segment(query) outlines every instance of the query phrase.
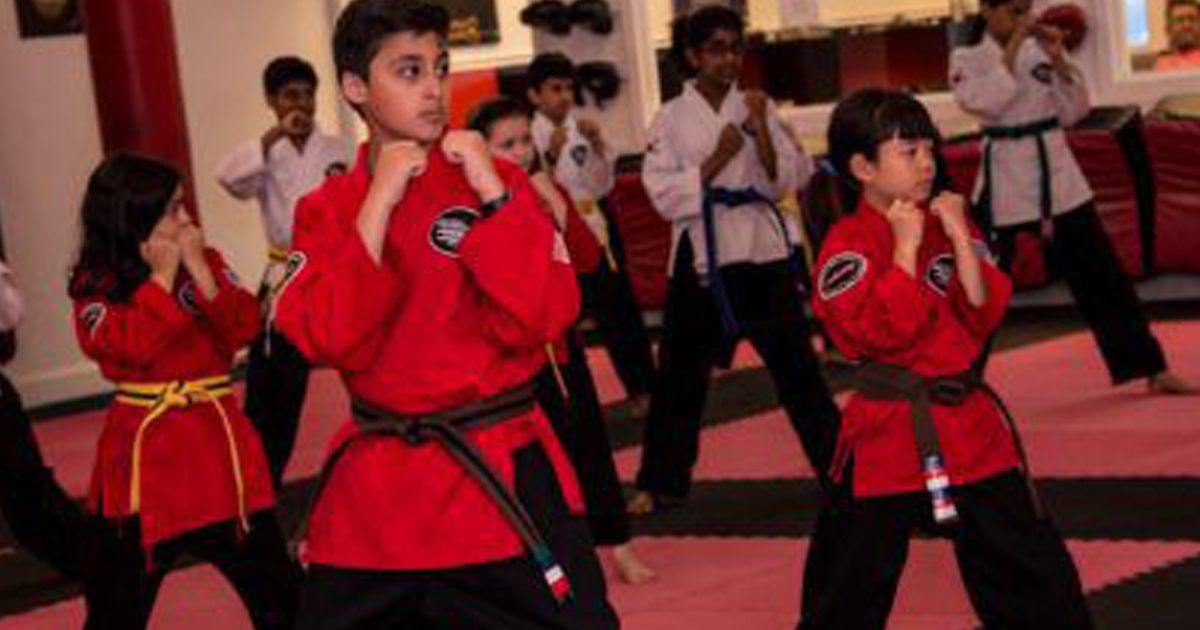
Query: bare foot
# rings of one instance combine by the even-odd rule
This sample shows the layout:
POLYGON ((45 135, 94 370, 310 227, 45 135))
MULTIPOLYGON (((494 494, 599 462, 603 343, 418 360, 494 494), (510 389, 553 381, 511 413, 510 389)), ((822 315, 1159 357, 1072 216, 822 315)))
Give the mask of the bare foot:
POLYGON ((627 503, 627 511, 630 515, 639 516, 643 516, 648 515, 654 512, 656 507, 654 496, 650 493, 645 491, 637 491, 631 500, 627 503))
POLYGON ((643 394, 629 398, 629 412, 631 417, 638 419, 644 419, 648 414, 650 407, 651 400, 649 394, 643 394))
POLYGON ((620 578, 624 582, 631 585, 638 585, 657 579, 656 573, 641 561, 633 551, 631 543, 626 543, 612 548, 613 558, 617 565, 620 578))
POLYGON ((1151 394, 1176 395, 1192 395, 1197 393, 1197 388, 1172 372, 1165 370, 1151 377, 1147 381, 1147 388, 1151 394))

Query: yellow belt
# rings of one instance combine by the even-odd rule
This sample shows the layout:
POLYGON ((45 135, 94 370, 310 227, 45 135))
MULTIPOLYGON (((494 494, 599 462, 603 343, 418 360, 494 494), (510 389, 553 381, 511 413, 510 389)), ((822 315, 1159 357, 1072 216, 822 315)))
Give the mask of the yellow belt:
POLYGON ((275 247, 270 247, 268 253, 269 260, 274 263, 278 263, 282 264, 288 262, 289 251, 286 249, 275 247))
MULTIPOLYGON (((608 264, 610 271, 617 271, 618 267, 616 259, 611 250, 609 239, 607 234, 597 234, 596 237, 603 251, 606 263, 608 264)), ((576 202, 576 207, 582 218, 601 211, 599 203, 596 200, 587 199, 576 202)))
POLYGON ((124 404, 148 408, 147 413, 140 423, 136 433, 133 447, 130 495, 130 513, 140 513, 141 497, 141 478, 142 444, 146 432, 153 423, 172 409, 180 409, 199 403, 210 403, 216 408, 221 418, 226 435, 237 493, 239 522, 244 530, 249 531, 245 486, 239 454, 232 424, 220 398, 232 393, 230 376, 219 376, 187 381, 180 381, 153 383, 118 383, 116 401, 124 404))

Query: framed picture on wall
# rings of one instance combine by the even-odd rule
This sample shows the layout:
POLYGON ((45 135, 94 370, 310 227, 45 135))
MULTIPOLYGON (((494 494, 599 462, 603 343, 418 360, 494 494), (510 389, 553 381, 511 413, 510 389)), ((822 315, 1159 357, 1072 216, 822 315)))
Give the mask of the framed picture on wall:
POLYGON ((79 10, 79 0, 15 0, 20 34, 24 38, 70 35, 82 33, 82 22, 79 10))
POLYGON ((495 0, 438 0, 438 4, 446 8, 451 15, 449 46, 473 46, 496 43, 500 41, 499 25, 495 0))

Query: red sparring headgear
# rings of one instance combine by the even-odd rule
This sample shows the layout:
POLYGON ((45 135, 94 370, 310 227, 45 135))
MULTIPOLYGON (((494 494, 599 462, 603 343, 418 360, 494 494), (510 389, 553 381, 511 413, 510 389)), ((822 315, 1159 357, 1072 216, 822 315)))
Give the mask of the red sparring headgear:
POLYGON ((1088 21, 1086 12, 1080 6, 1070 3, 1065 3, 1052 6, 1043 11, 1038 18, 1037 23, 1057 28, 1063 32, 1064 36, 1063 44, 1068 51, 1075 51, 1082 43, 1088 32, 1088 21))

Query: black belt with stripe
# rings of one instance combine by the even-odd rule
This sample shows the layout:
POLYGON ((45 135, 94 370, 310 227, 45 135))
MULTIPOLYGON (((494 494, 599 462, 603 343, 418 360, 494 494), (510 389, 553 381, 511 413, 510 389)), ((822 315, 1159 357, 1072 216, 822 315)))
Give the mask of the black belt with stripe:
POLYGON ((466 436, 463 431, 485 428, 528 413, 535 408, 534 388, 531 382, 482 400, 441 412, 425 415, 401 415, 380 408, 360 399, 352 400, 353 416, 359 429, 357 433, 340 444, 329 457, 322 469, 310 506, 315 507, 338 462, 352 446, 363 438, 380 436, 398 438, 413 446, 434 442, 442 447, 483 489, 494 502, 517 534, 537 565, 557 602, 562 605, 571 597, 570 586, 566 574, 554 558, 549 546, 531 517, 515 495, 504 484, 499 475, 466 436))
POLYGON ((880 362, 868 361, 858 365, 852 376, 852 388, 865 399, 876 401, 905 401, 910 403, 914 434, 928 490, 932 498, 935 520, 940 525, 952 525, 957 519, 957 513, 950 495, 937 432, 932 419, 932 405, 938 405, 954 407, 961 406, 972 393, 980 391, 988 396, 1004 418, 1010 431, 1029 493, 1040 518, 1043 514, 1042 505, 1032 481, 1024 446, 1017 429, 1015 420, 997 392, 973 370, 943 377, 924 377, 904 367, 880 362))
POLYGON ((1037 147, 1039 176, 1039 212, 1040 232, 1043 239, 1048 241, 1053 238, 1053 203, 1052 176, 1049 159, 1049 152, 1046 142, 1046 134, 1061 127, 1059 119, 1055 117, 1016 126, 994 126, 984 127, 982 131, 984 137, 988 139, 982 156, 983 182, 979 203, 982 214, 981 221, 986 229, 990 230, 994 225, 992 206, 994 176, 992 150, 996 140, 1019 140, 1027 138, 1035 138, 1037 147))

